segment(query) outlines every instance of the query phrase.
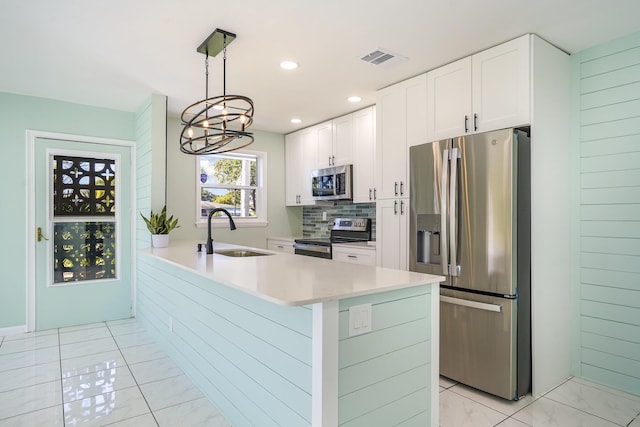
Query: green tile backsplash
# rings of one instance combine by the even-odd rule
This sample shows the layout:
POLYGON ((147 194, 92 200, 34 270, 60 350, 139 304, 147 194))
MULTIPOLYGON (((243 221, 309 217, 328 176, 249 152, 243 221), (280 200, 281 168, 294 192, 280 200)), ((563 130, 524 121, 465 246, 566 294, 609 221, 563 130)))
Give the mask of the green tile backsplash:
POLYGON ((303 206, 303 237, 325 238, 329 237, 329 228, 334 218, 349 217, 360 217, 371 218, 372 222, 372 240, 375 240, 376 224, 376 207, 375 203, 370 203, 354 204, 348 201, 337 201, 327 203, 322 205, 308 206, 303 206), (326 220, 321 219, 323 212, 326 212, 326 220))

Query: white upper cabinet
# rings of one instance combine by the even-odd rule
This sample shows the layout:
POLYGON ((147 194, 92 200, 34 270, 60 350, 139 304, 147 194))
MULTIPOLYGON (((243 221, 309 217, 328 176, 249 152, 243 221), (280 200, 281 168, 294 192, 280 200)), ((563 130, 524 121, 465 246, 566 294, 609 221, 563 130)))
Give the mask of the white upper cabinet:
POLYGON ((375 133, 376 119, 376 107, 374 106, 353 113, 353 151, 357 154, 353 156, 353 203, 367 203, 375 201, 374 197, 375 187, 375 149, 376 137, 375 133))
POLYGON ((349 114, 315 126, 317 130, 317 151, 315 168, 324 168, 337 165, 351 164, 353 159, 353 132, 352 115, 349 114))
POLYGON ((429 142, 455 136, 463 135, 469 132, 469 122, 472 105, 472 87, 471 56, 449 64, 427 73, 427 123, 429 142))
POLYGON ((427 112, 428 140, 432 141, 469 134, 529 124, 530 120, 530 36, 526 35, 521 37, 431 71, 427 73, 427 112))
POLYGON ((316 162, 317 142, 318 135, 315 128, 312 128, 303 130, 301 136, 302 154, 302 158, 300 162, 300 172, 299 179, 301 183, 301 191, 300 204, 305 205, 314 205, 315 201, 312 196, 312 183, 311 172, 316 162))
POLYGON ((288 206, 293 206, 300 205, 301 187, 301 167, 302 153, 301 134, 296 132, 285 136, 285 204, 288 206))
POLYGON ((332 120, 333 138, 333 142, 332 165, 338 165, 351 164, 354 160, 353 151, 354 139, 353 118, 353 114, 349 114, 332 120))
POLYGON ((425 73, 409 80, 408 84, 405 88, 406 106, 406 133, 407 147, 418 145, 430 142, 428 138, 427 117, 427 75, 425 73))
POLYGON ((317 133, 317 149, 316 160, 314 165, 314 169, 326 168, 332 165, 331 161, 333 154, 333 129, 332 122, 330 121, 314 126, 317 133))
POLYGON ((315 203, 311 194, 311 170, 315 163, 317 147, 317 133, 315 128, 311 128, 285 135, 285 202, 286 206, 294 206, 311 205, 315 203))
POLYGON ((472 56, 472 67, 473 109, 474 117, 477 127, 475 131, 480 132, 530 124, 530 36, 527 35, 479 53, 472 56))
POLYGON ((426 83, 426 73, 381 90, 377 93, 376 175, 376 187, 377 199, 384 199, 409 197, 407 152, 409 146, 428 142, 426 131, 426 100, 427 96, 426 83))

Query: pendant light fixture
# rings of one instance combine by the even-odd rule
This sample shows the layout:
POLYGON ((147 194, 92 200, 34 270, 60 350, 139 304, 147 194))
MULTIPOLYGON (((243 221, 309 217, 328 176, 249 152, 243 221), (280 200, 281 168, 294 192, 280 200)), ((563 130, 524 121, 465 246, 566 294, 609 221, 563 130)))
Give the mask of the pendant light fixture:
POLYGON ((236 35, 217 28, 209 37, 202 42, 197 51, 205 55, 205 98, 189 106, 183 111, 181 118, 183 127, 180 138, 180 150, 185 154, 200 155, 222 153, 236 150, 247 146, 254 141, 253 135, 245 130, 252 124, 254 109, 253 102, 249 97, 238 95, 227 95, 226 90, 226 48, 235 39, 236 35), (209 98, 208 89, 208 64, 210 55, 214 57, 223 51, 223 95, 209 98))

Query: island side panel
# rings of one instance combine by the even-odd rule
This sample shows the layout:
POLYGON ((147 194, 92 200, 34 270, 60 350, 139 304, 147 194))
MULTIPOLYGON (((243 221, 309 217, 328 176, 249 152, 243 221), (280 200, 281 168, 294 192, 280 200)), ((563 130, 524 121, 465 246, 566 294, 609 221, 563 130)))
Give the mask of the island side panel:
POLYGON ((312 305, 313 317, 312 394, 312 427, 337 427, 338 417, 338 321, 338 301, 329 301, 312 305))
POLYGON ((232 425, 240 427, 249 425, 272 426, 292 425, 311 426, 312 356, 312 311, 310 307, 296 307, 280 306, 240 292, 146 254, 140 254, 138 258, 137 299, 137 317, 176 363, 191 379, 232 425))
POLYGON ((339 370, 338 413, 339 425, 347 427, 381 425, 426 426, 432 425, 434 406, 434 392, 433 385, 437 379, 433 379, 433 354, 437 365, 437 353, 432 349, 437 346, 437 334, 433 337, 432 318, 433 314, 432 293, 438 286, 426 285, 407 289, 342 300, 339 305, 339 370), (372 304, 372 332, 349 337, 349 307, 361 304, 372 304))

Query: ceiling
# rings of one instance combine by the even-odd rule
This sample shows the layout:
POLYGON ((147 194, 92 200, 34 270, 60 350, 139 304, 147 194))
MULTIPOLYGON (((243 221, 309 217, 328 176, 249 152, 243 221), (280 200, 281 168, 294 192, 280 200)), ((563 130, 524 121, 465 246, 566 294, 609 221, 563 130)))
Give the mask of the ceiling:
MULTIPOLYGON (((238 35, 227 50, 227 93, 250 96, 255 104, 254 129, 286 133, 374 104, 376 90, 526 33, 535 33, 567 52, 573 53, 640 30, 640 0, 485 0, 400 0, 375 2, 367 0, 101 0, 0 0, 0 91, 56 99, 135 112, 151 93, 167 95, 169 115, 177 116, 188 105, 205 97, 204 56, 195 50, 216 27, 238 35), (376 67, 359 59, 377 47, 405 57, 407 61, 388 67, 376 67), (283 59, 296 60, 300 65, 296 71, 284 71, 278 67, 283 59), (346 97, 353 94, 359 94, 364 100, 356 105, 347 102, 346 97), (291 117, 300 117, 302 124, 290 124, 291 117)), ((210 96, 222 94, 222 54, 210 59, 210 96)))

